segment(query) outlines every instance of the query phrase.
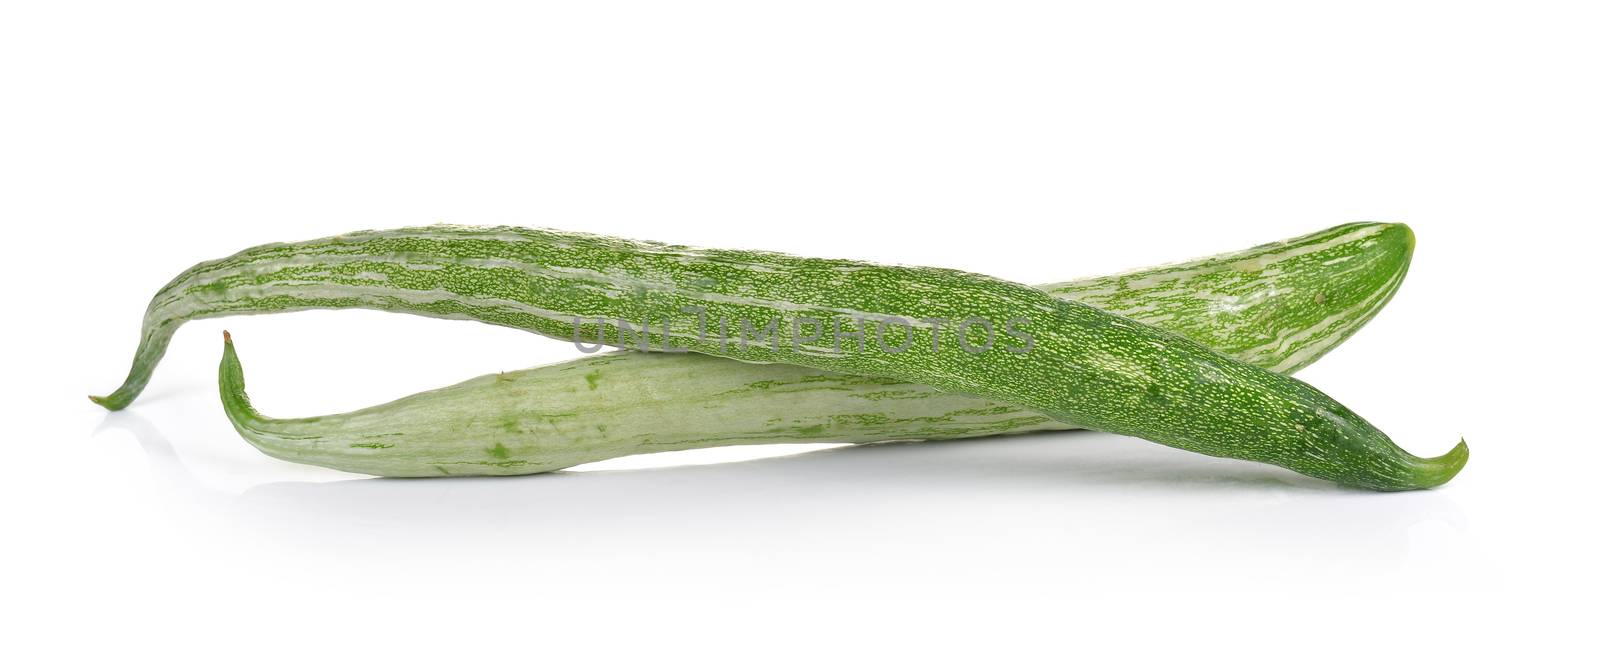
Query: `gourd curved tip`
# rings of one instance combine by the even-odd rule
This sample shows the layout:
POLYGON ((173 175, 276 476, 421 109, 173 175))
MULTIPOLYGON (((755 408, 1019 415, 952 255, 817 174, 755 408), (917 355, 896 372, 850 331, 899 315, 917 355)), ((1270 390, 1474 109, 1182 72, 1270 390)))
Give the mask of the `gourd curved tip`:
POLYGON ((122 395, 122 391, 119 391, 110 395, 102 396, 97 396, 91 395, 87 398, 92 402, 110 411, 117 411, 126 407, 130 402, 129 398, 122 395))
POLYGON ((224 368, 232 367, 237 370, 238 361, 234 344, 231 335, 228 331, 224 330, 223 335, 224 345, 223 343, 222 362, 224 368))
POLYGON ((1417 488, 1432 488, 1443 484, 1451 480, 1466 464, 1470 456, 1470 451, 1463 437, 1450 451, 1437 457, 1419 460, 1418 472, 1418 483, 1417 488))

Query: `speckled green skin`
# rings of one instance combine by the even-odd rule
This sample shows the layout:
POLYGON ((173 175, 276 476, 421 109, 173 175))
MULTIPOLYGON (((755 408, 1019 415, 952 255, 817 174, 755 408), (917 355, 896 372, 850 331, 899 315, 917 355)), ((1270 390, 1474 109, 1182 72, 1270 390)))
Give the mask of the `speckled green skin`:
MULTIPOLYGON (((1039 289, 960 271, 798 257, 765 252, 700 249, 548 230, 438 226, 352 234, 310 242, 264 246, 193 268, 156 295, 147 314, 146 341, 127 384, 103 403, 122 407, 139 390, 178 322, 199 316, 330 307, 366 307, 485 321, 561 338, 573 337, 573 318, 604 316, 651 323, 650 340, 660 347, 663 329, 671 329, 672 345, 696 352, 909 381, 1031 408, 1061 422, 1141 438, 1201 453, 1277 464, 1311 476, 1371 489, 1396 490, 1438 486, 1453 476, 1466 461, 1465 443, 1440 459, 1422 459, 1405 452, 1360 417, 1309 385, 1217 353, 1191 339, 1075 302, 1059 300, 1039 289), (860 317, 988 319, 997 327, 1006 319, 1028 318, 1022 328, 1035 339, 1030 352, 988 351, 937 350, 934 329, 915 327, 909 349, 897 353, 845 344, 830 350, 795 343, 783 332, 775 344, 738 345, 696 335, 697 318, 684 316, 685 307, 704 309, 708 319, 748 320, 759 326, 776 319, 786 329, 801 317, 829 320, 847 330, 861 329, 860 317)), ((583 339, 597 340, 598 324, 584 325, 583 339)))
MULTIPOLYGON (((631 454, 733 445, 822 441, 860 443, 915 439, 947 439, 1072 428, 1028 409, 887 378, 846 375, 791 365, 761 365, 692 354, 618 352, 532 369, 487 376, 351 413, 288 420, 263 417, 249 405, 240 364, 230 341, 219 372, 222 399, 229 418, 244 438, 272 457, 354 472, 386 476, 505 475, 536 473, 631 454)), ((1102 309, 1185 334, 1270 370, 1290 373, 1310 363, 1376 315, 1404 277, 1412 247, 1399 226, 1347 226, 1233 253, 1119 275, 1042 286, 1056 297, 1092 301, 1102 309), (1368 246, 1353 255, 1343 247, 1355 241, 1368 246)))

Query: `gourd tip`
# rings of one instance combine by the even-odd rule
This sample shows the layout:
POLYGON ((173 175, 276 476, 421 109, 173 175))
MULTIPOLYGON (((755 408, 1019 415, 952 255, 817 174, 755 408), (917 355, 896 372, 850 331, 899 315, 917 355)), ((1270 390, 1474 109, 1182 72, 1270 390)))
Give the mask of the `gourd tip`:
POLYGON ((1451 480, 1466 464, 1471 454, 1463 437, 1450 451, 1437 457, 1422 460, 1418 469, 1418 483, 1417 488, 1432 488, 1443 484, 1451 480))
POLYGON ((123 394, 123 390, 119 390, 109 395, 101 396, 96 396, 92 395, 88 396, 90 401, 110 411, 116 411, 125 408, 131 400, 123 394))

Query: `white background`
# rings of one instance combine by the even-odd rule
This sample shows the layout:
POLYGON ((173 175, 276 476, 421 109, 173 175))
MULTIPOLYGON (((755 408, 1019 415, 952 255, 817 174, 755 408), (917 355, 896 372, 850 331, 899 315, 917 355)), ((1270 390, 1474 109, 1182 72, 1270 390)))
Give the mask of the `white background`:
POLYGON ((1174 653, 1313 657, 1561 647, 1592 625, 1596 461, 1592 260, 1600 211, 1600 25, 1590 3, 1385 2, 841 3, 138 3, 6 2, 0 10, 0 219, 5 225, 4 527, 4 644, 14 658, 150 650, 174 657, 511 654, 556 659, 597 652, 782 656, 1174 653), (1236 249, 1353 220, 1404 220, 1420 238, 1408 283, 1370 327, 1300 376, 1351 406, 1419 455, 1443 452, 1464 434, 1474 458, 1454 482, 1433 492, 1380 495, 1339 489, 1271 467, 1198 457, 1128 438, 1081 433, 918 446, 733 449, 626 459, 563 474, 505 479, 383 481, 280 462, 258 454, 231 431, 215 398, 221 329, 234 331, 260 409, 278 417, 346 411, 470 377, 572 357, 570 345, 506 329, 354 310, 214 320, 186 326, 142 400, 112 415, 83 399, 121 383, 147 297, 183 267, 258 243, 436 222, 538 225, 684 243, 965 268, 1023 282, 1057 281, 1236 249))

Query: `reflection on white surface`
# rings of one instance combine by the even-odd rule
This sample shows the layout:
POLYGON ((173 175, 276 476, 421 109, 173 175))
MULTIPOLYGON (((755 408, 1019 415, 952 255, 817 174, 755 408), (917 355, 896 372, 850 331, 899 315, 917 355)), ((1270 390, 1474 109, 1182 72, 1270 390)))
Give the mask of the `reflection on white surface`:
POLYGON ((569 472, 513 478, 358 479, 264 483, 236 494, 203 486, 204 466, 186 466, 157 427, 128 412, 109 416, 104 424, 136 436, 169 496, 251 543, 265 546, 284 575, 331 563, 353 567, 353 580, 445 561, 495 567, 492 579, 513 587, 569 582, 579 577, 714 586, 766 582, 806 594, 806 577, 823 573, 892 585, 909 593, 934 592, 950 581, 972 582, 1012 593, 1101 586, 1121 590, 1271 586, 1278 580, 1335 589, 1358 589, 1403 575, 1410 587, 1446 586, 1469 559, 1461 557, 1465 524, 1446 491, 1380 494, 1345 489, 1268 466, 1203 457, 1121 437, 1077 432, 966 441, 855 446, 735 463, 611 471, 569 472))

